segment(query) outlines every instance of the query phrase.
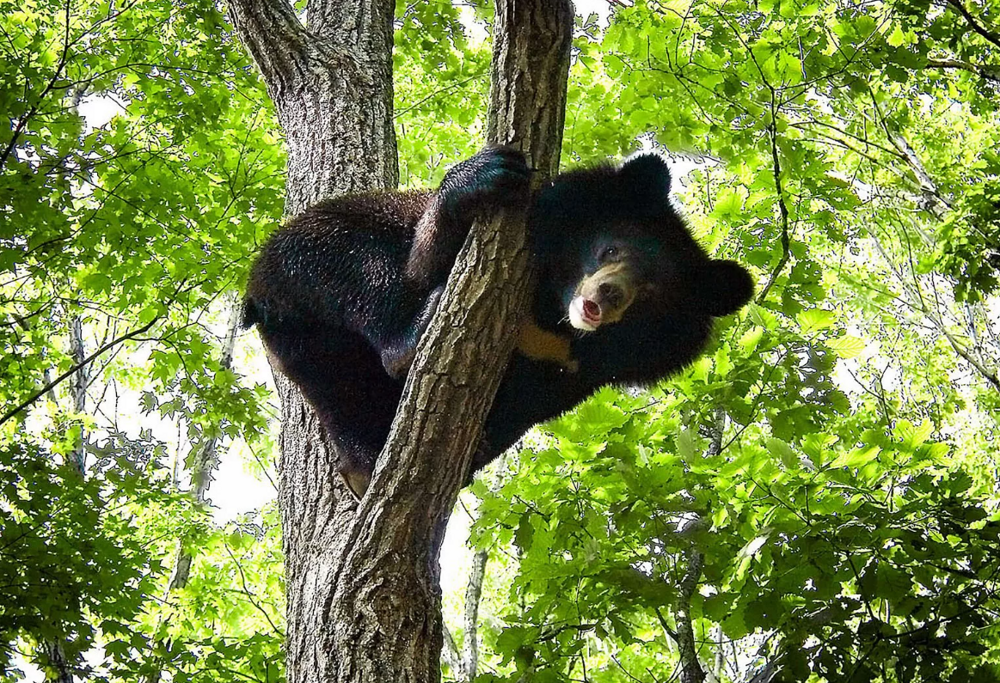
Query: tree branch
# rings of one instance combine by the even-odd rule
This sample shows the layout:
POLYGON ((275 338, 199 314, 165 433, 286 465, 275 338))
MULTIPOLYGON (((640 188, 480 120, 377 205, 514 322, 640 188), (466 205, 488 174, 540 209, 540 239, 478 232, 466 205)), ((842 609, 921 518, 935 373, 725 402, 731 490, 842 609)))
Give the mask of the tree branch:
POLYGON ((120 336, 102 346, 81 362, 76 364, 34 393, 20 404, 6 413, 0 420, 0 426, 34 403, 38 399, 63 381, 88 365, 101 355, 119 344, 142 334, 151 328, 155 323, 159 321, 161 316, 157 316, 145 325, 120 336))
POLYGON ((977 75, 984 79, 1000 83, 1000 68, 990 65, 979 65, 955 59, 928 59, 927 62, 928 67, 944 69, 954 69, 966 71, 977 75))
POLYGON ((763 287, 756 300, 758 304, 762 304, 777 278, 790 259, 790 239, 789 212, 785 201, 781 178, 781 169, 777 144, 777 130, 774 118, 776 114, 772 112, 772 120, 768 130, 773 166, 773 173, 779 213, 781 236, 782 255, 772 271, 767 284, 763 287))
POLYGON ((936 184, 927 171, 919 157, 902 134, 890 135, 890 139, 903 155, 920 184, 920 190, 926 204, 925 208, 937 218, 942 218, 945 212, 951 210, 951 206, 941 195, 936 184))
POLYGON ((305 62, 305 48, 307 41, 307 33, 287 0, 229 0, 230 17, 241 40, 256 62, 269 88, 279 83, 285 84, 289 75, 299 73, 305 62))
MULTIPOLYGON (((84 362, 86 355, 85 343, 83 337, 82 318, 78 315, 71 315, 69 322, 70 342, 69 355, 80 368, 73 376, 70 391, 73 403, 73 410, 77 413, 83 413, 86 409, 86 401, 87 389, 90 382, 87 370, 87 366, 84 362)), ((79 440, 70 457, 77 471, 83 476, 86 472, 86 445, 88 437, 86 430, 81 428, 79 440)))
POLYGON ((487 550, 479 550, 474 554, 465 596, 465 614, 464 625, 465 629, 462 656, 462 669, 464 680, 471 682, 476 677, 478 668, 478 615, 488 555, 487 550))
POLYGON ((567 0, 499 0, 496 7, 491 75, 490 106, 488 110, 487 137, 491 142, 516 146, 524 152, 530 165, 540 172, 539 180, 558 172, 560 151, 565 119, 566 98, 572 36, 573 8, 567 0))
MULTIPOLYGON (((336 588, 323 608, 339 627, 334 637, 339 648, 353 648, 351 671, 338 672, 339 680, 405 680, 437 680, 442 642, 438 557, 448 517, 466 476, 485 421, 513 345, 517 322, 529 308, 531 272, 524 221, 528 195, 488 221, 477 221, 457 258, 435 316, 420 341, 389 436, 342 546, 345 553, 333 576, 336 588), (413 650, 418 637, 437 646, 413 650)), ((516 143, 544 174, 558 164, 566 75, 554 73, 567 67, 573 12, 568 0, 500 1, 497 8, 489 140, 495 143, 516 143), (554 25, 565 39, 542 41, 547 32, 538 29, 554 25), (566 52, 552 50, 553 42, 566 52)))
POLYGON ((1000 377, 997 373, 992 371, 974 357, 966 347, 958 342, 948 330, 942 319, 925 310, 925 314, 938 328, 955 352, 958 355, 969 363, 979 374, 1000 392, 1000 377))
POLYGON ((699 660, 694 638, 693 621, 690 613, 691 601, 700 580, 704 561, 704 556, 693 544, 685 554, 687 565, 685 574, 678 587, 678 594, 675 604, 675 620, 677 624, 676 638, 682 666, 681 679, 682 683, 702 683, 706 676, 699 660))
POLYGON ((960 0, 947 0, 947 3, 951 6, 963 16, 970 27, 981 36, 996 47, 1000 47, 1000 35, 997 34, 987 29, 978 22, 965 7, 960 0))

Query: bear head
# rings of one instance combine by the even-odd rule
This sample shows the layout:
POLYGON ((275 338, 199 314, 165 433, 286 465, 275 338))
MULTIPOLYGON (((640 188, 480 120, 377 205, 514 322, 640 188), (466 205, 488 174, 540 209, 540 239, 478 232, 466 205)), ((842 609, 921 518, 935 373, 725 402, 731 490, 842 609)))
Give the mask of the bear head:
POLYGON ((560 175, 536 194, 529 220, 539 256, 540 274, 540 317, 567 321, 575 330, 590 332, 625 319, 641 321, 644 317, 682 314, 704 317, 724 316, 741 308, 753 294, 753 282, 744 268, 734 262, 708 258, 670 201, 670 172, 664 159, 656 154, 643 154, 631 157, 618 167, 602 166, 560 175))

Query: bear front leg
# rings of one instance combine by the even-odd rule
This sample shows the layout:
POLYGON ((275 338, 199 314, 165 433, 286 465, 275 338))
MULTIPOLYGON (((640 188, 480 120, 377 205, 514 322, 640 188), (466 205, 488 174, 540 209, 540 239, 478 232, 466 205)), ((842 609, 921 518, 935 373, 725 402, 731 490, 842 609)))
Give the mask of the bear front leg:
POLYGON ((424 306, 404 332, 397 338, 382 346, 380 353, 383 365, 389 376, 395 379, 402 379, 407 373, 415 357, 417 345, 422 337, 435 313, 444 290, 444 285, 440 285, 433 290, 428 297, 424 306))
POLYGON ((427 289, 446 281, 459 250, 474 220, 505 206, 525 206, 528 200, 530 173, 523 154, 513 149, 496 147, 486 149, 453 167, 446 175, 429 207, 418 221, 405 271, 405 278, 420 289, 427 289))

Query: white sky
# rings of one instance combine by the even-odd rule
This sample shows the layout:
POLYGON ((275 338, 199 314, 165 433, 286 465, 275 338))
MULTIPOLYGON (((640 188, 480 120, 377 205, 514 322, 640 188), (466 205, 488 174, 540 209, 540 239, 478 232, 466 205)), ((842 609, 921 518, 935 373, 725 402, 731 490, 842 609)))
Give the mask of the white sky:
POLYGON ((605 24, 609 15, 611 6, 608 0, 573 0, 577 14, 579 14, 586 18, 592 13, 597 13, 602 24, 605 24))

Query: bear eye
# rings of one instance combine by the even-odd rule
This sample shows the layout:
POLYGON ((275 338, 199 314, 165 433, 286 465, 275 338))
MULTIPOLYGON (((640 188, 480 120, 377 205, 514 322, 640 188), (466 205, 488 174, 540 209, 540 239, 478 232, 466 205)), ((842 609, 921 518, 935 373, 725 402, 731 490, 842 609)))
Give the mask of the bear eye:
POLYGON ((600 255, 599 261, 603 262, 615 258, 619 255, 619 249, 614 246, 608 246, 603 249, 600 255))

